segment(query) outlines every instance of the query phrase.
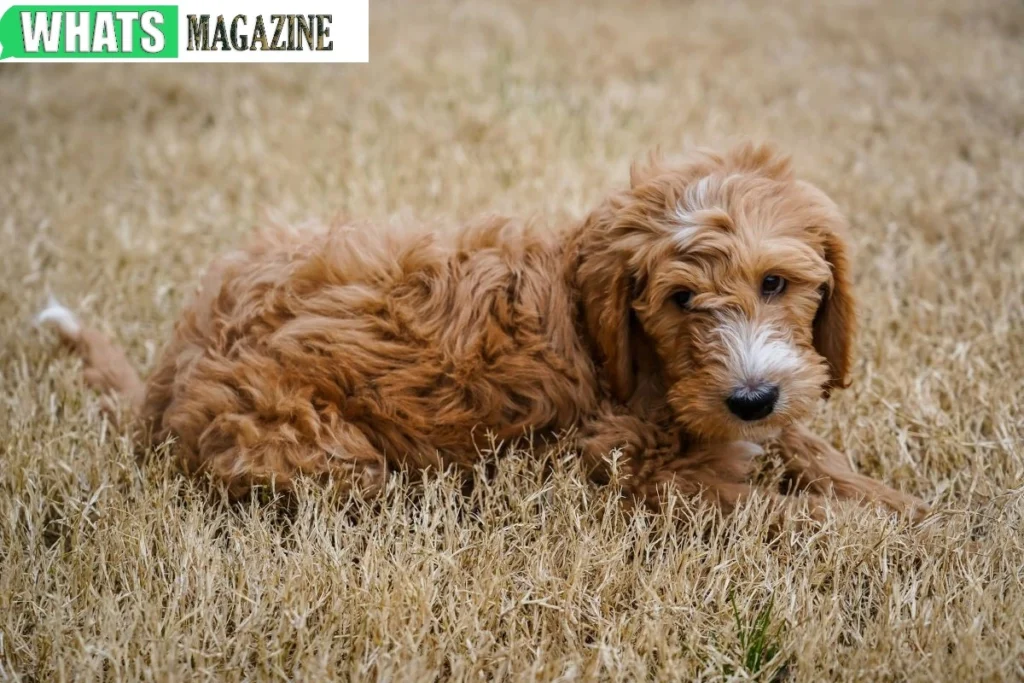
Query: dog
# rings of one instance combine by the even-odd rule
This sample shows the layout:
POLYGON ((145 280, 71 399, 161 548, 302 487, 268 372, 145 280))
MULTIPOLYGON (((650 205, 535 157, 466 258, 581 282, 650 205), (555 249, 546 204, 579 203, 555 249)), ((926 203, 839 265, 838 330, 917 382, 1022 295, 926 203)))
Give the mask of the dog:
POLYGON ((609 454, 616 453, 616 476, 626 494, 658 510, 671 492, 709 502, 728 512, 757 492, 785 510, 798 501, 814 516, 821 516, 828 497, 858 501, 921 519, 929 510, 920 500, 853 471, 847 458, 801 424, 821 399, 848 385, 855 317, 844 217, 826 193, 794 177, 790 159, 771 146, 743 143, 721 154, 698 149, 673 166, 654 159, 631 167, 629 188, 611 194, 580 222, 546 231, 530 223, 492 216, 450 234, 345 224, 318 231, 268 230, 247 247, 214 260, 145 384, 119 348, 56 302, 39 315, 82 355, 86 382, 106 394, 122 396, 132 409, 135 439, 143 449, 171 438, 185 472, 210 476, 236 498, 263 484, 287 491, 299 477, 323 479, 342 490, 371 495, 383 486, 389 469, 459 468, 468 472, 479 457, 481 434, 505 442, 529 435, 571 433, 583 464, 597 482, 611 478, 609 454), (777 444, 790 490, 761 490, 749 482, 753 460, 769 440, 777 444))

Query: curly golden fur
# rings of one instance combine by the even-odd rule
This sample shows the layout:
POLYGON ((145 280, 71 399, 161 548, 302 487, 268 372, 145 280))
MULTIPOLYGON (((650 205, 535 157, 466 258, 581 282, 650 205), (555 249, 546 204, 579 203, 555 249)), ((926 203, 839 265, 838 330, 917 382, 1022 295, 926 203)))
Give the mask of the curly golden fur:
MULTIPOLYGON (((215 260, 144 387, 115 347, 77 323, 61 327, 87 360, 88 380, 98 388, 131 396, 144 445, 174 437, 185 470, 210 474, 237 497, 260 483, 286 488, 301 474, 371 494, 382 486, 388 468, 472 467, 484 433, 502 440, 575 429, 579 454, 598 480, 607 478, 608 453, 619 450, 625 490, 657 508, 666 490, 702 497, 729 510, 754 491, 748 480, 750 462, 767 439, 778 440, 790 479, 814 515, 821 513, 822 495, 869 501, 919 516, 927 509, 917 500, 852 471, 845 457, 799 425, 819 399, 849 382, 854 313, 842 214, 821 191, 794 178, 788 159, 766 146, 745 144, 724 153, 696 152, 672 168, 655 162, 632 170, 630 188, 613 194, 580 223, 554 233, 502 217, 482 220, 451 236, 347 224, 316 232, 283 230, 265 233, 250 247, 215 260)), ((765 491, 786 508, 797 498, 765 491)))

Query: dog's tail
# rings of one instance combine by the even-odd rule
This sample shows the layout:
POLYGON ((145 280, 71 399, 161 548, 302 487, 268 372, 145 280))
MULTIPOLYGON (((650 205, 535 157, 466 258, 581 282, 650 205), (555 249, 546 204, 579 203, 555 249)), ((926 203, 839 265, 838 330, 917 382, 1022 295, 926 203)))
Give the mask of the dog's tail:
MULTIPOLYGON (((54 327, 62 340, 82 358, 84 366, 83 376, 87 384, 105 395, 128 403, 133 413, 137 415, 144 401, 144 385, 137 371, 128 360, 122 348, 111 341, 96 329, 83 325, 72 312, 51 297, 45 309, 39 313, 36 319, 37 325, 54 327)), ((110 412, 116 412, 111 404, 105 402, 104 407, 110 412)))

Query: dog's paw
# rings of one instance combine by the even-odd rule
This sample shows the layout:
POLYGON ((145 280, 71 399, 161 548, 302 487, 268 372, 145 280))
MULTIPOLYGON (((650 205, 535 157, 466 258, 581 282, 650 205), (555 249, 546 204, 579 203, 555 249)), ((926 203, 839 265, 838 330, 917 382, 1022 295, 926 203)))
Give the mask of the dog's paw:
POLYGON ((725 444, 723 447, 730 456, 740 459, 752 460, 765 454, 765 450, 759 445, 753 442, 745 441, 735 441, 725 444))
POLYGON ((766 451, 756 443, 745 441, 734 441, 722 444, 717 458, 716 471, 720 476, 734 482, 748 482, 754 470, 754 460, 764 455, 766 451))
POLYGON ((894 489, 890 489, 876 498, 875 502, 881 506, 885 511, 906 517, 915 524, 920 524, 932 513, 931 508, 923 501, 915 496, 898 491, 894 489))

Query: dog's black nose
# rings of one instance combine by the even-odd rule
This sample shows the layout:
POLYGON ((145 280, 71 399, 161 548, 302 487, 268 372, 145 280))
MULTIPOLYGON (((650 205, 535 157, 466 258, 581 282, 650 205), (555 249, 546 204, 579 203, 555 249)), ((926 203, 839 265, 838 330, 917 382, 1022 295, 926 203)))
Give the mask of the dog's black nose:
POLYGON ((766 417, 772 413, 779 397, 779 390, 777 386, 772 384, 763 384, 752 389, 744 387, 735 391, 726 400, 727 406, 732 413, 744 421, 756 421, 766 417))

